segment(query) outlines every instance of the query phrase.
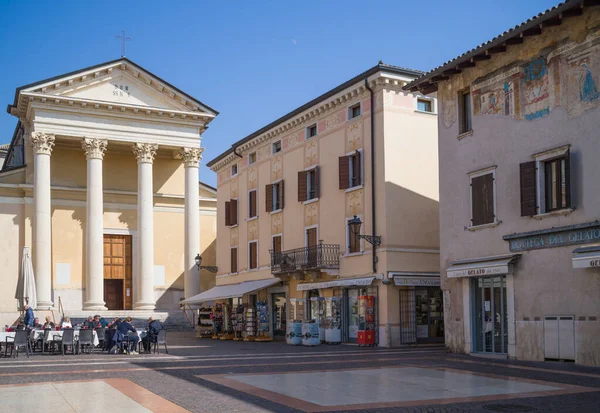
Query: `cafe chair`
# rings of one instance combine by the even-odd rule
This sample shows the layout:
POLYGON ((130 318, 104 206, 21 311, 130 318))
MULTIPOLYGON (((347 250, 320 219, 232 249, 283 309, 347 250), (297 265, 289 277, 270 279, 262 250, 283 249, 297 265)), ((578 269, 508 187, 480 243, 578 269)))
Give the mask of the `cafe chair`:
POLYGON ((66 329, 64 330, 63 331, 62 338, 58 343, 60 346, 62 355, 64 356, 65 354, 65 347, 70 346, 71 346, 71 350, 73 355, 77 354, 76 353, 76 344, 74 335, 75 331, 74 329, 66 329))
POLYGON ((95 329, 99 341, 99 345, 102 350, 104 350, 105 346, 105 339, 107 328, 105 327, 101 327, 103 328, 99 328, 95 329))
POLYGON ((154 345, 154 352, 160 354, 159 349, 160 345, 164 345, 165 349, 165 351, 168 355, 167 341, 166 337, 167 331, 166 329, 161 329, 156 337, 152 338, 150 343, 154 345))
POLYGON ((78 346, 78 353, 81 353, 83 348, 87 346, 89 351, 89 354, 93 354, 94 350, 93 337, 94 330, 90 329, 84 329, 79 331, 78 343, 77 348, 78 346))
POLYGON ((49 351, 47 352, 53 353, 56 342, 53 338, 50 337, 50 334, 51 330, 46 328, 43 332, 42 338, 41 339, 42 355, 46 353, 45 352, 49 351))
POLYGON ((30 334, 29 331, 23 330, 17 330, 14 337, 7 337, 6 339, 5 358, 7 355, 7 351, 9 346, 11 349, 11 358, 13 355, 13 350, 15 350, 15 356, 13 357, 18 357, 20 347, 24 347, 28 359, 31 351, 29 339, 30 334))

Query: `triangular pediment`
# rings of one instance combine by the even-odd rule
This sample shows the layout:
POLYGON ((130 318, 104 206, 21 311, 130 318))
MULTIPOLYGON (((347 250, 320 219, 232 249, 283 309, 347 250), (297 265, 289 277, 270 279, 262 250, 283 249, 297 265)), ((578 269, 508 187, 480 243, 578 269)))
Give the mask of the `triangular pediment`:
POLYGON ((156 76, 137 65, 127 59, 123 58, 115 61, 70 73, 33 84, 18 89, 17 94, 29 93, 48 96, 48 98, 71 98, 82 101, 112 103, 119 105, 135 106, 187 112, 202 113, 215 116, 217 112, 156 76))

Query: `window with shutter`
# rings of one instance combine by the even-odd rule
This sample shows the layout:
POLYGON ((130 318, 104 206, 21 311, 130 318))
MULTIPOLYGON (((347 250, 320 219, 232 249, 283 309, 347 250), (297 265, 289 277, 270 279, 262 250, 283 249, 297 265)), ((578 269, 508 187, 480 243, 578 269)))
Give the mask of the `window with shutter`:
POLYGON ((281 253, 282 249, 282 237, 279 235, 273 237, 273 244, 272 248, 274 253, 277 254, 281 253))
POLYGON ((256 269, 257 267, 257 243, 258 242, 254 241, 249 243, 249 269, 256 269))
POLYGON ((314 170, 314 188, 315 198, 320 198, 320 167, 316 166, 314 170))
POLYGON ((307 171, 299 171, 298 174, 298 200, 299 202, 303 202, 307 200, 307 171))
POLYGON ((253 190, 249 191, 249 203, 248 218, 253 218, 257 216, 257 192, 256 190, 253 190))
POLYGON ((226 201, 225 204, 225 226, 230 226, 231 224, 231 210, 230 201, 226 201))
POLYGON ((274 210, 273 207, 273 189, 274 185, 272 184, 267 184, 265 188, 265 196, 266 212, 271 212, 274 210))
POLYGON ((284 207, 284 182, 283 180, 279 182, 280 187, 280 191, 279 193, 280 199, 280 209, 283 209, 284 207))
POLYGON ((537 203, 536 164, 535 160, 530 162, 522 163, 520 165, 520 190, 521 212, 521 216, 532 216, 537 214, 537 203))
POLYGON ((488 174, 477 176, 471 178, 472 225, 475 226, 487 224, 495 222, 494 185, 494 173, 488 173, 488 174))
POLYGON ((530 204, 526 215, 542 214, 554 211, 573 208, 572 203, 572 189, 570 183, 570 145, 569 144, 532 155, 535 161, 521 164, 521 180, 522 202, 523 200, 524 183, 527 191, 528 199, 535 199, 537 206, 535 213, 531 214, 532 210, 530 204))
POLYGON ((237 260, 237 247, 235 248, 231 248, 230 255, 230 260, 231 268, 230 272, 232 273, 236 273, 238 271, 237 260))
POLYGON ((339 158, 339 189, 348 189, 350 186, 349 181, 350 183, 350 156, 343 156, 339 158))
POLYGON ((237 199, 232 199, 230 202, 230 225, 236 225, 238 224, 237 199))
POLYGON ((360 239, 357 234, 353 233, 352 227, 348 222, 350 220, 347 220, 347 236, 348 253, 355 253, 360 252, 360 239))
POLYGON ((545 205, 545 212, 563 209, 570 207, 570 191, 569 184, 570 178, 569 151, 565 155, 560 157, 548 160, 543 163, 544 169, 545 191, 544 189, 545 205))
POLYGON ((355 156, 355 161, 356 169, 355 167, 356 185, 358 186, 363 184, 362 177, 362 152, 357 150, 355 156))

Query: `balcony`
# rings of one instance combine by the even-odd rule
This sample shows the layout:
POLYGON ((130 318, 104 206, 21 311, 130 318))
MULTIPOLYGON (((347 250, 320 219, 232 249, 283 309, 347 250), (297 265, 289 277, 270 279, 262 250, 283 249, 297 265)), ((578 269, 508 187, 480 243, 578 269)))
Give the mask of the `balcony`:
POLYGON ((340 245, 318 243, 318 245, 277 252, 270 250, 271 256, 271 270, 272 274, 281 274, 312 271, 327 269, 336 270, 340 268, 339 261, 340 245))

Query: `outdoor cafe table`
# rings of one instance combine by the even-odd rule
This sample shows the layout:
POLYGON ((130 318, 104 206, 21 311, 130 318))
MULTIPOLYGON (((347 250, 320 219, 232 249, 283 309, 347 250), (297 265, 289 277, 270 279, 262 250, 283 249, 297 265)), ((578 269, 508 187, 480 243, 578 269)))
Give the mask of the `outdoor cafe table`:
MULTIPOLYGON (((55 331, 57 330, 50 330, 48 340, 55 341, 60 341, 63 334, 63 330, 55 331)), ((44 330, 32 330, 31 334, 31 338, 36 340, 42 339, 44 334, 44 330)), ((7 337, 14 337, 16 332, 0 332, 0 342, 5 343, 7 337)), ((99 339, 96 331, 93 331, 93 342, 94 346, 99 345, 99 339)), ((79 330, 75 328, 74 333, 75 340, 77 340, 79 335, 79 330)))

